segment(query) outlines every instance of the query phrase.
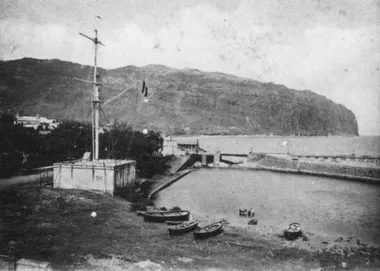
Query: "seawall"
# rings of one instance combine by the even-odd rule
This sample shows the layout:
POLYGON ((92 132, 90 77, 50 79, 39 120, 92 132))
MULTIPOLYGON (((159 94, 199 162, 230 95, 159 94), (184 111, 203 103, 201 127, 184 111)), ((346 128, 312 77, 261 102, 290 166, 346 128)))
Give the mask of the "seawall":
POLYGON ((380 167, 357 165, 351 165, 335 162, 302 161, 287 155, 279 155, 267 154, 262 156, 257 160, 257 156, 249 161, 254 163, 257 169, 261 169, 274 171, 305 174, 320 176, 343 178, 347 179, 380 182, 380 167))

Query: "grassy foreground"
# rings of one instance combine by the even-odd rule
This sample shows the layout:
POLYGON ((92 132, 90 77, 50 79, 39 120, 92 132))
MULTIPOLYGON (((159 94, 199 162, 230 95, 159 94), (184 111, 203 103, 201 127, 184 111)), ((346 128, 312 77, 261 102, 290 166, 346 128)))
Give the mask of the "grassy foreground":
MULTIPOLYGON (((176 237, 169 237, 166 224, 146 223, 131 210, 131 203, 120 197, 111 197, 86 191, 46 188, 38 190, 33 186, 0 191, 0 254, 8 254, 8 243, 13 240, 16 244, 15 253, 17 257, 51 262, 54 269, 111 270, 203 270, 207 269, 222 270, 308 270, 321 268, 325 270, 346 268, 378 270, 380 267, 379 250, 369 247, 352 252, 348 255, 338 255, 330 251, 316 252, 298 249, 295 245, 303 240, 296 240, 292 245, 277 237, 269 238, 260 238, 241 228, 233 228, 226 225, 223 233, 213 238, 195 242, 191 233, 176 237), (97 214, 96 219, 90 216, 94 210, 97 214)), ((202 225, 207 222, 201 219, 202 225)))

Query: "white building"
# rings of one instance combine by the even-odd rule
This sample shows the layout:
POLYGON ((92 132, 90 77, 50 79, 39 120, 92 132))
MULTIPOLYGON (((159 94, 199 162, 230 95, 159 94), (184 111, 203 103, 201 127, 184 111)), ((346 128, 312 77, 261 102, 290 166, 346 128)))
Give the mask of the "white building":
POLYGON ((205 153, 206 151, 199 146, 199 141, 196 139, 174 139, 170 136, 166 137, 164 137, 164 141, 162 154, 165 155, 175 155, 194 154, 205 153))
POLYGON ((17 113, 16 117, 15 124, 22 124, 23 127, 32 128, 36 129, 39 127, 46 130, 52 130, 58 127, 59 123, 54 119, 49 119, 44 117, 40 117, 38 114, 35 116, 19 116, 17 113))

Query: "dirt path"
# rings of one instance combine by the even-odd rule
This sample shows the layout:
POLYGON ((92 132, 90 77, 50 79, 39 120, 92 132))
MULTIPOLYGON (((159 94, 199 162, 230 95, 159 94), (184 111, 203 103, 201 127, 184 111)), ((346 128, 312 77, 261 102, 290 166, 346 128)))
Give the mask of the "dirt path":
POLYGON ((32 174, 30 175, 16 176, 9 178, 4 179, 0 179, 0 190, 5 189, 3 188, 7 187, 14 185, 17 185, 29 183, 38 183, 40 179, 40 174, 32 174))

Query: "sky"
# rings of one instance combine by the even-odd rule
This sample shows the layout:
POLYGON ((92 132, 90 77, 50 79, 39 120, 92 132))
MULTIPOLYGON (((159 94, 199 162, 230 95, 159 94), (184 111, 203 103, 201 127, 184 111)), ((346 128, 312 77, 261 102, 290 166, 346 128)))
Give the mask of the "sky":
POLYGON ((0 5, 0 60, 8 60, 30 57, 44 59, 56 58, 83 64, 93 65, 93 46, 90 41, 80 36, 79 32, 93 37, 95 27, 99 32, 99 38, 106 46, 99 49, 99 65, 105 68, 115 68, 129 65, 142 66, 150 64, 161 64, 176 68, 193 68, 205 71, 218 71, 265 82, 272 82, 300 90, 311 90, 347 107, 354 112, 358 121, 360 135, 380 135, 380 0, 160 0, 12 0, 1 0, 0 5))

